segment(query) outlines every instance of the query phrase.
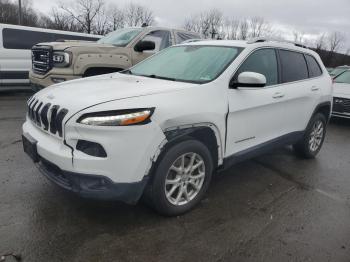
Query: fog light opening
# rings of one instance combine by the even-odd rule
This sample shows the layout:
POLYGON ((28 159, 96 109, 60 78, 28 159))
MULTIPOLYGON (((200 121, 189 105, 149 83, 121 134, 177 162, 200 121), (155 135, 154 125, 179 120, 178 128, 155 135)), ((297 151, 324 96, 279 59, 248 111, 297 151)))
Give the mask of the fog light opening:
POLYGON ((64 78, 56 78, 52 77, 51 80, 55 83, 59 83, 64 82, 67 80, 64 78))
POLYGON ((84 140, 78 140, 78 142, 76 146, 76 149, 88 155, 96 157, 100 157, 104 158, 108 156, 107 155, 105 150, 101 145, 97 143, 84 140))

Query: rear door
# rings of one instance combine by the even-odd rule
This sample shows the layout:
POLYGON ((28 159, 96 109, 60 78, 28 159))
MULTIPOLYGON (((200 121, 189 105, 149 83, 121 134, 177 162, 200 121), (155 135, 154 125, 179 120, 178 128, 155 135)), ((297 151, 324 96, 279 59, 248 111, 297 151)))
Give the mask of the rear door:
POLYGON ((280 60, 281 82, 284 87, 283 92, 285 102, 283 110, 285 112, 285 116, 283 123, 284 129, 290 133, 298 131, 303 131, 306 127, 307 124, 316 105, 318 97, 316 94, 320 92, 317 80, 315 81, 310 80, 305 55, 302 53, 290 50, 279 49, 278 51, 280 60))

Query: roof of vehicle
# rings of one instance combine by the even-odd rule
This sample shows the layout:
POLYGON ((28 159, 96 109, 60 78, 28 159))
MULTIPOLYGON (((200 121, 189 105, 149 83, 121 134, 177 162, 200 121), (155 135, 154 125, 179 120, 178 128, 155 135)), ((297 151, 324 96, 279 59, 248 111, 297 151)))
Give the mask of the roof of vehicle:
POLYGON ((305 53, 313 54, 317 54, 312 50, 307 48, 297 43, 294 43, 286 41, 269 40, 263 41, 257 41, 255 42, 251 40, 245 41, 247 40, 203 40, 201 41, 185 43, 183 44, 186 45, 204 45, 221 46, 225 46, 240 47, 245 48, 250 47, 254 48, 261 47, 272 47, 289 49, 305 53))
POLYGON ((179 28, 166 27, 154 26, 145 26, 143 27, 127 27, 130 28, 135 28, 147 30, 149 31, 154 30, 173 30, 181 32, 189 32, 197 35, 201 35, 199 33, 183 29, 179 28))
POLYGON ((57 30, 50 29, 37 27, 21 26, 17 25, 7 24, 0 23, 0 29, 5 28, 18 29, 34 31, 39 32, 44 32, 61 34, 72 35, 77 35, 91 37, 101 38, 103 36, 99 35, 91 34, 76 32, 69 31, 57 30))

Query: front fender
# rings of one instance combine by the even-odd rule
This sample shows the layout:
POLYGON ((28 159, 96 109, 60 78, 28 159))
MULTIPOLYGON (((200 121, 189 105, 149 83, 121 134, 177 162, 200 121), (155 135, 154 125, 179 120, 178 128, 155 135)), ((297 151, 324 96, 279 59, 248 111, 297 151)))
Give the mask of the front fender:
POLYGON ((75 62, 76 61, 74 65, 74 74, 78 75, 82 75, 88 68, 97 67, 115 68, 124 69, 128 68, 132 65, 130 59, 127 55, 123 54, 81 54, 76 58, 75 62))

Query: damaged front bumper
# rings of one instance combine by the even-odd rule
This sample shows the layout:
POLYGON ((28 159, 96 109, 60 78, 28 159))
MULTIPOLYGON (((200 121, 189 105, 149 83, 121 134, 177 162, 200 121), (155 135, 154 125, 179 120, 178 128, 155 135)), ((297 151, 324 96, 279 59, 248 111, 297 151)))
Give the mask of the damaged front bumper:
POLYGON ((54 164, 42 158, 36 163, 36 164, 40 172, 55 184, 82 197, 87 198, 103 200, 110 200, 121 201, 130 204, 136 204, 143 192, 148 180, 148 176, 145 176, 141 181, 132 183, 115 183, 107 177, 95 175, 83 174, 66 171, 63 170, 54 164))

